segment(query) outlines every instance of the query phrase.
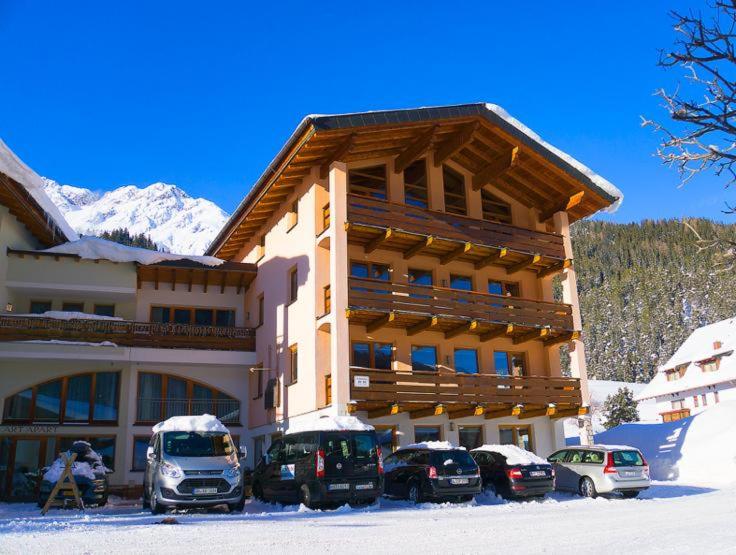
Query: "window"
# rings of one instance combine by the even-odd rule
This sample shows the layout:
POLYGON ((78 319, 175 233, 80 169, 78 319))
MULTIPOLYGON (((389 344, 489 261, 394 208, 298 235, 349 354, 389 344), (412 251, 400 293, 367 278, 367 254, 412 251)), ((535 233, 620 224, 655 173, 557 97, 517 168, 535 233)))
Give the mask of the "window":
POLYGON ((482 426, 458 426, 459 440, 459 445, 469 450, 479 447, 483 444, 482 431, 482 426))
POLYGON ((702 404, 704 407, 708 405, 707 398, 706 394, 702 394, 701 396, 702 404))
POLYGON ((509 204, 503 201, 485 189, 481 189, 481 200, 483 216, 483 219, 486 220, 508 224, 512 223, 511 209, 509 204))
POLYGON ((445 211, 452 214, 467 215, 465 187, 464 177, 447 166, 443 166, 443 177, 445 205, 445 211))
POLYGON ((714 399, 714 403, 719 403, 719 393, 718 391, 714 391, 713 394, 714 399))
POLYGON ((231 327, 235 325, 235 310, 231 309, 198 308, 188 307, 152 306, 150 313, 150 321, 158 323, 173 323, 185 325, 198 325, 224 327, 231 327))
POLYGON ((259 242, 256 248, 256 262, 260 261, 265 255, 266 239, 265 234, 259 238, 259 242))
POLYGON ((289 211, 287 215, 287 232, 294 228, 298 222, 298 200, 295 200, 291 205, 289 211))
POLYGON ((134 436, 133 451, 132 471, 145 471, 147 460, 147 451, 150 441, 150 437, 146 436, 134 436))
POLYGON ((329 228, 330 224, 330 204, 328 203, 322 207, 322 229, 323 231, 329 228))
POLYGON ((137 410, 136 417, 137 423, 162 421, 172 416, 184 416, 208 413, 217 416, 222 422, 238 424, 240 420, 240 401, 216 389, 201 383, 185 378, 158 373, 142 372, 138 374, 137 410))
POLYGON ((428 188, 426 164, 426 160, 422 159, 414 162, 407 167, 404 171, 405 204, 421 208, 428 208, 428 188))
MULTIPOLYGON (((408 268, 408 281, 410 285, 421 286, 433 286, 433 278, 431 270, 425 270, 413 268, 408 268)), ((411 295, 414 297, 421 297, 418 295, 411 295)))
POLYGON ((298 270, 296 266, 290 270, 289 275, 289 303, 293 303, 297 300, 299 283, 298 285, 298 270))
POLYGON ((387 190, 386 165, 380 165, 378 166, 349 170, 348 175, 348 192, 354 194, 380 199, 387 200, 387 190))
POLYGON ((511 353, 503 351, 494 351, 494 370, 497 375, 508 376, 527 376, 526 357, 524 353, 511 353))
POLYGON ((695 408, 699 407, 699 399, 697 395, 696 395, 694 396, 693 397, 693 402, 695 408))
POLYGON ((332 383, 331 374, 327 374, 324 381, 325 385, 325 405, 331 405, 332 401, 332 383))
POLYGON ((393 346, 391 343, 369 342, 352 342, 352 365, 357 367, 383 369, 390 370, 393 357, 393 346))
POLYGON ((324 314, 327 314, 331 312, 331 285, 326 285, 323 289, 323 298, 324 314))
POLYGON ((390 265, 368 262, 363 262, 351 261, 350 272, 352 277, 374 279, 384 281, 390 281, 390 265))
POLYGON ((297 383, 298 377, 298 349, 296 344, 289 347, 290 354, 290 358, 291 384, 297 383))
POLYGON ((456 373, 477 374, 479 370, 478 365, 478 356, 477 349, 465 348, 454 349, 454 365, 456 373))
POLYGON ((30 308, 29 312, 32 314, 42 314, 46 312, 51 311, 52 306, 51 301, 30 301, 30 308))
POLYGON ((528 451, 534 452, 531 426, 501 426, 499 429, 500 444, 505 445, 514 445, 528 451))
POLYGON ((62 311, 67 312, 84 312, 84 302, 63 302, 62 307, 62 311))
POLYGON ((115 305, 99 304, 95 304, 93 311, 95 315, 109 317, 115 317, 115 305))
POLYGON ((685 405, 684 400, 673 400, 675 401, 671 401, 671 406, 672 410, 681 410, 685 408, 685 405))
POLYGON ((62 424, 71 423, 116 423, 118 415, 118 402, 119 372, 97 372, 64 377, 28 388, 6 399, 4 420, 11 422, 50 422, 62 424))
POLYGON ((469 291, 473 291, 472 279, 470 276, 456 275, 451 274, 450 279, 450 288, 455 289, 469 291))
POLYGON ((517 297, 520 297, 520 288, 518 283, 489 280, 488 283, 488 294, 517 297))
POLYGON ((262 326, 264 322, 264 295, 262 294, 258 297, 258 301, 257 316, 258 316, 257 323, 258 326, 262 326))
POLYGON ((413 371, 436 371, 437 367, 437 348, 434 346, 422 346, 412 345, 411 350, 411 365, 413 371))
POLYGON ((688 364, 683 364, 678 366, 674 369, 666 370, 665 373, 667 381, 674 381, 678 380, 684 376, 687 370, 688 364))
POLYGON ((709 372, 718 371, 719 367, 720 358, 717 357, 701 362, 700 365, 703 372, 709 372))
POLYGON ((441 441, 441 430, 439 426, 414 426, 414 433, 415 443, 420 443, 432 441, 441 441))
POLYGON ((398 447, 397 440, 397 433, 396 426, 384 426, 376 425, 375 428, 379 446, 381 447, 382 455, 384 458, 393 452, 398 447))

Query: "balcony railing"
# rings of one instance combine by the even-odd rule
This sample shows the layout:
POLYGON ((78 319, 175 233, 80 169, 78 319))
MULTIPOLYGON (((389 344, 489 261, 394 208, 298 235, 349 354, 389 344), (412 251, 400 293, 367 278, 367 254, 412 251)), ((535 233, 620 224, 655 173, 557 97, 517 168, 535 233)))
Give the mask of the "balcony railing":
POLYGON ((59 340, 97 343, 106 341, 123 346, 169 348, 252 351, 255 347, 255 332, 252 328, 208 326, 166 323, 139 322, 115 320, 75 319, 68 320, 39 317, 0 315, 0 341, 49 340, 59 340))
MULTIPOLYGON (((368 323, 383 313, 401 315, 390 323, 396 327, 408 327, 430 317, 437 317, 452 328, 454 322, 477 321, 476 331, 480 333, 485 325, 509 324, 530 328, 549 328, 559 331, 573 331, 572 309, 570 305, 436 287, 401 284, 369 279, 351 277, 348 281, 348 308, 356 313, 356 323, 361 323, 361 318, 368 323)), ((448 328, 439 322, 439 329, 445 332, 448 328)))
MULTIPOLYGON (((453 248, 452 243, 471 243, 477 246, 473 252, 463 253, 463 258, 470 260, 476 259, 480 260, 489 253, 483 252, 483 248, 494 250, 505 249, 511 252, 526 255, 540 255, 542 264, 565 259, 563 237, 558 234, 532 230, 505 224, 481 220, 353 195, 348 195, 347 218, 351 226, 374 228, 378 237, 382 230, 392 229, 396 235, 382 243, 387 248, 415 252, 422 243, 416 243, 413 250, 411 235, 434 238, 434 244, 425 246, 421 251, 427 254, 442 256, 453 248)), ((355 236, 354 241, 368 243, 373 239, 368 230, 362 230, 364 237, 355 236)))
POLYGON ((138 397, 137 401, 136 422, 141 423, 156 423, 174 416, 187 416, 203 414, 212 414, 224 423, 235 424, 240 423, 240 402, 236 399, 182 399, 142 398, 138 397))
POLYGON ((581 406, 582 400, 579 380, 574 378, 525 376, 521 377, 490 374, 471 374, 427 372, 404 372, 353 367, 350 371, 350 390, 351 400, 358 404, 359 410, 391 403, 408 406, 435 405, 458 408, 475 406, 488 407, 488 411, 498 406, 533 406, 548 407, 552 405, 560 408, 581 406))

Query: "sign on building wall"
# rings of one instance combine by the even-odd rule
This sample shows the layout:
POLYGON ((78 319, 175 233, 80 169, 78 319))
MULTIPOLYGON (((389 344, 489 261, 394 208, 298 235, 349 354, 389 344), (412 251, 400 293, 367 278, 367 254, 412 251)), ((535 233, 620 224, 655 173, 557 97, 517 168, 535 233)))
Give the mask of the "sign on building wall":
POLYGON ((354 387, 366 388, 370 386, 370 380, 369 376, 361 376, 358 375, 354 376, 354 387))

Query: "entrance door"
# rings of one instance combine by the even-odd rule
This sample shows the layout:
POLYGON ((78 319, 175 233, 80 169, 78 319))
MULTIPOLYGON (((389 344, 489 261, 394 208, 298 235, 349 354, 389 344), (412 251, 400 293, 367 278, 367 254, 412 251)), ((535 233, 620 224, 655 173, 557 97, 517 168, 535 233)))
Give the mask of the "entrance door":
POLYGON ((15 439, 10 459, 11 459, 10 471, 7 477, 7 487, 9 499, 17 500, 35 500, 37 491, 38 482, 37 478, 39 470, 42 466, 42 446, 45 447, 45 439, 15 439))

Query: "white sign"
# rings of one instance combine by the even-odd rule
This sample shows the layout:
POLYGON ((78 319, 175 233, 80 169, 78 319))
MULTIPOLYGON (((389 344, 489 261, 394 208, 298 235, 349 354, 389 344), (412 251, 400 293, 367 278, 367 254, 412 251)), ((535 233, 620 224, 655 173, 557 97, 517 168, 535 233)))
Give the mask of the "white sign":
POLYGON ((360 376, 356 375, 355 377, 354 375, 354 387, 357 387, 366 388, 370 386, 370 380, 369 376, 360 376))

